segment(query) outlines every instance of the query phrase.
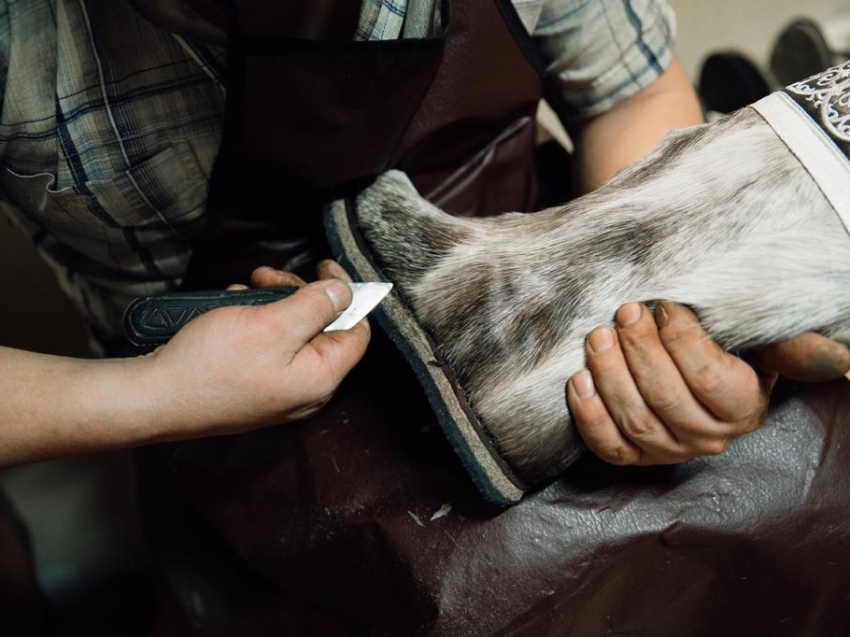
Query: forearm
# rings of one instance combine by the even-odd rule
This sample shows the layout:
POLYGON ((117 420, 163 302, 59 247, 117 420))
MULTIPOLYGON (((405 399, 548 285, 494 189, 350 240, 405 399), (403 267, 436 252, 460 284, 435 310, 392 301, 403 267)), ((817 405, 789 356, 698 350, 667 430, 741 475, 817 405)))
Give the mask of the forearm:
POLYGON ((601 186, 619 170, 651 152, 669 130, 686 127, 702 123, 703 119, 696 95, 686 74, 678 61, 674 60, 663 75, 653 84, 638 94, 622 102, 609 111, 594 118, 569 125, 568 130, 575 144, 575 185, 580 195, 589 192, 601 186))
POLYGON ((104 360, 86 360, 47 355, 0 347, 0 467, 54 457, 102 451, 155 441, 158 437, 157 416, 162 404, 153 393, 146 379, 144 358, 104 360))
MULTIPOLYGON (((329 261, 322 281, 307 285, 289 298, 263 306, 218 308, 191 321, 168 343, 147 356, 107 360, 85 360, 53 356, 0 347, 0 467, 42 459, 122 448, 151 443, 239 433, 259 427, 309 417, 330 399, 342 379, 363 356, 371 334, 365 321, 345 331, 322 332, 351 302, 351 289, 337 277, 347 276, 339 266, 329 261)), ((260 268, 257 281, 260 286, 281 285, 287 274, 260 268)))

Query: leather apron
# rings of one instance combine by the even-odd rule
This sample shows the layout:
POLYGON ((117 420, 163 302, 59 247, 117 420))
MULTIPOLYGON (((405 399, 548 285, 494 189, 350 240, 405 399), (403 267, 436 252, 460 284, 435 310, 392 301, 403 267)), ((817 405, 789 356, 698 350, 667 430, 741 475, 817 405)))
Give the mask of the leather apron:
MULTIPOLYGON (((305 274, 325 254, 321 217, 325 204, 391 168, 403 168, 424 195, 451 213, 471 215, 530 210, 534 204, 532 157, 534 142, 534 115, 542 93, 542 76, 513 38, 523 27, 508 0, 453 3, 443 0, 440 31, 427 38, 372 42, 345 40, 320 41, 272 35, 268 25, 281 23, 284 11, 270 3, 237 2, 230 7, 226 118, 221 149, 215 165, 207 208, 209 224, 193 243, 193 256, 184 288, 211 288, 247 278, 254 266, 265 264, 305 274)), ((328 9, 321 3, 300 3, 309 8, 296 13, 311 25, 328 9)))
MULTIPOLYGON (((658 635, 850 635, 850 402, 845 381, 777 397, 767 424, 719 457, 654 469, 609 467, 588 455, 551 485, 504 512, 483 502, 445 439, 410 369, 376 329, 368 353, 323 411, 308 422, 235 436, 161 445, 142 454, 142 501, 150 537, 168 578, 195 626, 215 635, 429 634, 434 635, 576 635, 638 633, 658 635)), ((444 7, 445 32, 427 40, 378 43, 309 42, 241 32, 232 44, 225 142, 213 183, 211 205, 217 218, 198 247, 189 283, 217 287, 243 279, 260 262, 304 272, 322 253, 320 204, 392 166, 406 169, 422 193, 455 214, 484 214, 533 207, 533 113, 543 88, 527 37, 508 0, 460 0, 444 7)))

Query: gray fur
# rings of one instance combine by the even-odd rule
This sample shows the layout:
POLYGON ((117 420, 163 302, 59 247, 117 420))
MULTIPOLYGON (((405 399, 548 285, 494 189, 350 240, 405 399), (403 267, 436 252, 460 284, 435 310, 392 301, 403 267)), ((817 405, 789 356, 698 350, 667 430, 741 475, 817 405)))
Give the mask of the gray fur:
POLYGON ((584 366, 583 338, 595 327, 612 321, 617 307, 629 301, 675 300, 694 309, 711 335, 727 350, 745 350, 811 330, 834 336, 850 328, 850 237, 808 173, 754 110, 746 109, 720 122, 671 133, 653 154, 617 175, 603 189, 563 206, 532 214, 513 213, 485 219, 452 218, 422 199, 402 172, 387 173, 361 195, 357 205, 361 229, 391 280, 395 281, 419 320, 442 348, 441 354, 458 375, 472 405, 513 467, 532 483, 557 474, 581 452, 581 442, 570 422, 565 399, 565 380, 584 366))

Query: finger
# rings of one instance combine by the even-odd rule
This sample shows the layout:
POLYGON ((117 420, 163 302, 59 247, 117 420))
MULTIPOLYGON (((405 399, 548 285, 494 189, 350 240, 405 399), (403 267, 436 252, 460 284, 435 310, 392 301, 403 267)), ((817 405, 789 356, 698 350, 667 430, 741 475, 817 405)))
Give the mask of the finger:
POLYGON ((678 447, 678 442, 671 433, 645 403, 627 365, 615 331, 606 326, 593 331, 586 342, 586 357, 588 367, 592 374, 597 390, 614 421, 624 436, 647 452, 654 453, 659 452, 664 454, 675 451, 678 447))
POLYGON ((320 279, 336 278, 344 281, 350 283, 352 280, 348 273, 335 261, 328 259, 324 259, 317 265, 317 277, 320 279))
POLYGON ((833 380, 846 375, 850 369, 850 350, 841 343, 815 333, 806 333, 797 337, 770 345, 752 354, 751 358, 757 367, 765 371, 777 373, 782 376, 795 380, 810 382, 833 380))
POLYGON ((231 284, 225 289, 228 291, 239 291, 248 289, 248 286, 241 284, 231 284))
POLYGON ((296 351, 311 340, 333 321, 351 303, 352 297, 351 289, 343 282, 336 279, 311 283, 303 287, 290 296, 280 301, 256 308, 260 312, 273 314, 272 321, 282 327, 290 338, 289 342, 296 351))
POLYGON ((303 279, 293 273, 280 270, 267 266, 262 266, 253 271, 251 277, 251 282, 253 286, 258 288, 288 286, 302 287, 307 284, 303 279))
POLYGON ((655 314, 661 340, 694 396, 721 421, 759 423, 767 404, 767 397, 773 378, 759 376, 754 369, 741 359, 722 350, 719 346, 705 331, 694 313, 685 307, 675 303, 663 302, 657 306, 655 314))
POLYGON ((571 378, 567 385, 567 400, 575 426, 588 448, 601 459, 611 464, 620 465, 638 464, 641 460, 642 450, 625 437, 614 422, 596 390, 591 373, 587 370, 583 370, 571 378))
MULTIPOLYGON (((353 282, 350 276, 340 264, 333 260, 329 259, 323 259, 317 266, 317 278, 320 280, 335 278, 349 283, 353 282)), ((360 321, 368 332, 372 332, 367 318, 365 317, 360 321)))
POLYGON ((654 317, 644 305, 633 303, 621 307, 617 313, 617 335, 629 370, 643 399, 650 408, 680 440, 682 432, 712 434, 716 432, 717 421, 692 394, 680 371, 661 341, 654 317))
POLYGON ((368 322, 362 321, 347 330, 320 333, 311 340, 309 344, 321 358, 325 371, 328 375, 332 389, 336 387, 346 374, 360 361, 366 350, 371 336, 371 332, 368 322))

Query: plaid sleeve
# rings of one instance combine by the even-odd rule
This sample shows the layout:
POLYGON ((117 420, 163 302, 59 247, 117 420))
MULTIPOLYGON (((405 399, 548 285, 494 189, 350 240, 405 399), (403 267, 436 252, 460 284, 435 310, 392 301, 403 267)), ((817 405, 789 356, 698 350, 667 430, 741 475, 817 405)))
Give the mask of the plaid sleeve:
POLYGON ((637 93, 657 79, 672 61, 675 20, 673 9, 663 0, 551 0, 543 6, 533 34, 547 62, 549 92, 554 94, 553 105, 562 117, 569 119, 581 119, 605 112, 621 101, 637 93))

